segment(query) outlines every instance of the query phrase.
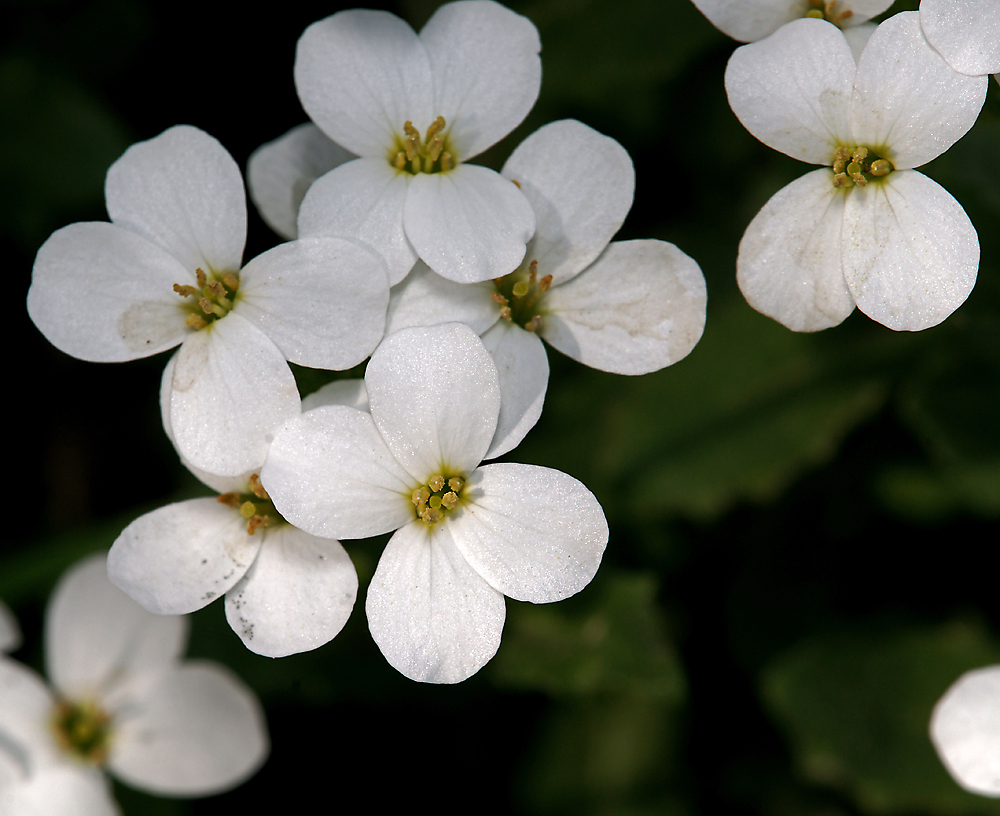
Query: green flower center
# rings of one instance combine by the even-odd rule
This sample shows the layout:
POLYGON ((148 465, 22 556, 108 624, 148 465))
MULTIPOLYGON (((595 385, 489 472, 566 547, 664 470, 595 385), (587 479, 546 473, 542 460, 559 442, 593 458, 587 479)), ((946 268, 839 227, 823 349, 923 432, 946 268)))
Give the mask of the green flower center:
POLYGON ((288 523, 278 512, 272 501, 260 482, 258 474, 251 474, 246 492, 232 492, 219 495, 217 501, 238 510, 241 516, 247 520, 247 532, 252 536, 259 527, 268 528, 288 523))
POLYGON ((59 701, 56 706, 52 723, 57 741, 65 750, 77 758, 90 764, 99 765, 106 761, 112 729, 110 717, 95 703, 88 701, 81 702, 59 701))
POLYGON ((880 157, 872 151, 863 146, 853 147, 841 146, 835 151, 832 169, 834 174, 833 181, 834 186, 840 188, 860 187, 884 177, 894 170, 893 165, 886 159, 880 157))
POLYGON ((394 145, 389 154, 389 162, 398 170, 412 174, 446 172, 454 168, 457 162, 449 137, 445 130, 446 124, 443 116, 439 116, 428 128, 424 139, 408 119, 403 126, 404 136, 396 136, 394 145))
POLYGON ((494 280, 497 290, 491 297, 500 305, 502 318, 532 332, 539 330, 544 312, 542 305, 544 294, 551 288, 552 274, 539 278, 537 272, 537 260, 531 260, 526 273, 523 266, 515 272, 494 280))
POLYGON ((211 323, 225 316, 233 308, 234 300, 240 284, 239 274, 235 272, 212 273, 211 279, 202 269, 196 269, 197 286, 174 284, 173 289, 183 298, 192 298, 183 305, 190 313, 186 320, 187 324, 196 330, 203 329, 211 323))
POLYGON ((415 508, 416 516, 428 526, 432 526, 445 518, 448 512, 460 505, 462 498, 462 492, 466 482, 465 476, 453 475, 447 478, 441 474, 435 474, 428 480, 427 484, 419 486, 412 491, 411 498, 415 508))
POLYGON ((842 28, 844 23, 853 16, 853 11, 849 9, 837 10, 838 0, 809 0, 810 10, 806 12, 805 17, 810 18, 823 19, 834 24, 842 28))

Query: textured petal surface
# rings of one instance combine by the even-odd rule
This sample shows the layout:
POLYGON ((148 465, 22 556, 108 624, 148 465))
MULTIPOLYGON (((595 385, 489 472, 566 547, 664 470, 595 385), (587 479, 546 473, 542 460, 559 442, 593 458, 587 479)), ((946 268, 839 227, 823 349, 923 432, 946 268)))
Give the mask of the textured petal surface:
POLYGON ((988 796, 1000 796, 1000 666, 990 666, 965 673, 947 691, 935 706, 930 723, 930 736, 940 758, 956 782, 964 788, 978 794, 988 796))
POLYGON ((331 640, 344 626, 354 606, 358 585, 357 573, 344 548, 336 541, 314 537, 288 524, 264 531, 264 542, 253 564, 241 581, 227 593, 225 605, 227 621, 251 651, 268 657, 280 657, 314 649, 331 640))
POLYGON ((449 280, 464 283, 484 281, 505 275, 515 270, 524 258, 526 245, 535 230, 535 216, 530 204, 518 187, 490 169, 463 163, 449 173, 419 174, 412 178, 404 206, 404 223, 406 235, 419 257, 433 270, 449 280))
POLYGON ((388 337, 373 355, 367 366, 366 379, 372 418, 396 460, 421 485, 431 476, 444 470, 468 473, 480 463, 489 448, 497 426, 501 395, 495 363, 477 335, 465 324, 449 323, 440 326, 404 329, 388 337))
POLYGON ((124 675, 167 667, 180 659, 187 642, 188 621, 184 618, 155 615, 141 608, 109 580, 107 559, 102 553, 80 561, 64 575, 53 592, 47 609, 45 640, 47 672, 55 688, 69 698, 85 698, 102 692, 124 675))
POLYGON ((589 366, 614 373, 643 374, 658 370, 685 357, 699 340, 704 328, 707 295, 704 278, 697 263, 672 244, 654 239, 611 243, 600 257, 580 275, 550 291, 543 304, 548 313, 543 317, 541 332, 543 338, 560 351, 589 366))
POLYGON ((632 205, 635 183, 634 169, 629 155, 619 143, 574 120, 562 120, 542 127, 522 142, 504 165, 502 176, 516 181, 535 212, 536 230, 526 254, 526 261, 537 260, 539 277, 552 274, 554 286, 574 276, 596 259, 619 229, 632 205), (587 156, 587 162, 580 162, 580 156, 587 156))
POLYGON ((357 157, 326 136, 315 124, 307 123, 293 128, 282 136, 261 146, 250 155, 247 165, 247 184, 250 196, 264 221, 280 236, 287 239, 297 238, 297 221, 300 205, 308 189, 316 179, 338 166, 357 157))
POLYGON ((846 194, 833 187, 831 170, 814 170, 783 188, 769 200, 749 225, 740 243, 737 265, 737 279, 740 289, 752 307, 795 331, 811 332, 838 325, 854 310, 854 302, 843 275, 840 240, 846 194))
POLYGON ((972 127, 985 100, 988 76, 971 77, 956 73, 923 37, 917 12, 904 12, 893 16, 881 24, 869 40, 859 60, 851 111, 852 127, 857 143, 868 145, 892 162, 897 170, 918 167, 943 153, 972 127))
POLYGON ((990 74, 1000 72, 1000 5, 994 0, 922 0, 919 9, 920 21, 925 37, 956 71, 970 75, 990 74))
POLYGON ((236 476, 260 467, 274 432, 281 423, 299 413, 301 404, 294 378, 281 351, 259 330, 236 312, 231 312, 204 330, 191 333, 176 354, 172 368, 168 404, 170 433, 181 455, 196 467, 215 474, 236 476))
POLYGON ((500 307, 491 297, 497 290, 492 281, 469 284, 459 284, 445 279, 433 272, 419 260, 412 270, 403 281, 392 288, 388 310, 386 330, 387 335, 403 328, 435 325, 446 322, 463 322, 478 334, 482 334, 499 319, 500 307))
POLYGON ((0 812, 7 816, 119 816, 121 812, 113 798, 104 775, 98 769, 67 764, 44 768, 23 783, 0 789, 0 812))
POLYGON ((540 41, 537 30, 529 19, 489 0, 446 3, 437 10, 419 34, 430 59, 434 85, 434 115, 441 115, 450 126, 449 134, 462 161, 480 153, 514 129, 525 117, 537 99, 541 80, 540 41))
POLYGON ((131 786, 160 795, 187 796, 205 796, 234 787, 255 772, 267 757, 269 744, 263 713, 255 696, 235 675, 221 665, 207 662, 189 662, 158 675, 128 706, 117 713, 115 739, 107 764, 113 774, 131 786))
POLYGON ((796 159, 817 164, 832 164, 832 157, 837 145, 851 140, 849 109, 856 66, 852 51, 840 30, 823 20, 802 19, 788 23, 767 39, 736 49, 727 65, 725 83, 730 105, 742 124, 760 141, 796 159))
POLYGON ((504 597, 475 572, 458 550, 448 531, 448 523, 437 525, 432 532, 422 522, 414 521, 398 531, 387 544, 368 589, 366 611, 372 637, 390 664, 411 680, 436 683, 456 683, 468 678, 492 658, 499 646, 505 615, 504 597))
POLYGON ((389 296, 388 274, 383 258, 365 245, 346 239, 308 238, 279 245, 251 261, 243 271, 235 311, 248 320, 270 338, 289 361, 308 367, 341 370, 357 365, 369 356, 382 339, 389 296))
POLYGON ((888 175, 883 183, 853 190, 846 200, 842 238, 844 276, 858 307, 870 317, 893 329, 915 331, 938 325, 965 301, 975 284, 979 261, 979 243, 976 231, 961 205, 942 187, 917 171, 898 171, 888 175))
POLYGON ((557 470, 529 465, 498 463, 480 468, 471 476, 463 493, 468 502, 459 515, 449 521, 449 529, 457 547, 476 571, 503 594, 519 600, 543 603, 561 600, 578 592, 593 579, 610 535, 602 508, 592 493, 579 481, 557 470))
POLYGON ((261 543, 261 536, 247 534, 246 522, 235 509, 212 498, 199 498, 168 505, 146 514, 130 524, 115 541, 108 556, 108 574, 113 582, 144 608, 159 615, 181 615, 199 609, 226 592, 240 580, 253 562, 261 543))
POLYGON ((395 460, 379 434, 369 414, 339 404, 314 409, 287 423, 275 437, 261 472, 261 481, 282 516, 296 526, 314 535, 329 539, 362 538, 394 530, 414 517, 410 494, 416 486, 412 478, 395 460))
POLYGON ((726 35, 742 42, 752 42, 763 39, 776 31, 783 25, 793 20, 804 16, 807 0, 693 0, 694 4, 711 23, 726 35))
POLYGON ((132 145, 108 170, 105 187, 107 208, 112 221, 137 232, 177 257, 190 272, 200 267, 219 272, 239 270, 246 237, 247 217, 244 185, 239 167, 222 145, 207 133, 191 126, 174 126, 152 139, 132 145))

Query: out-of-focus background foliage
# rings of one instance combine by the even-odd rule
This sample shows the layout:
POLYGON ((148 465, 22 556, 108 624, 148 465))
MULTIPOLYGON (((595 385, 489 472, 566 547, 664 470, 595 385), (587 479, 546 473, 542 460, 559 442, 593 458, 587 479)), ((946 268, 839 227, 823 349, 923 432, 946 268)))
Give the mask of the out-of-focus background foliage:
MULTIPOLYGON (((798 335, 749 309, 735 285, 735 261, 741 232, 768 197, 809 168, 756 142, 730 113, 723 84, 724 64, 737 44, 716 31, 687 0, 528 0, 509 4, 536 22, 544 45, 542 95, 526 123, 481 160, 498 168, 519 140, 546 121, 573 116, 622 142, 638 171, 635 206, 619 237, 669 239, 701 263, 710 291, 706 333, 689 358, 657 374, 632 379, 597 373, 551 352, 552 377, 543 419, 509 459, 557 467, 586 482, 607 510, 612 537, 597 579, 575 598, 549 607, 511 602, 500 652, 477 676, 454 688, 417 685, 389 668, 368 635, 362 600, 383 541, 347 542, 363 586, 353 616, 336 640, 314 652, 273 661, 248 652, 227 626, 219 602, 194 615, 191 654, 223 660, 256 689, 266 706, 273 742, 272 758, 256 777, 235 792, 202 801, 160 800, 116 786, 127 816, 177 816, 267 804, 296 808, 316 796, 332 811, 359 794, 379 813, 426 804, 440 812, 804 816, 1000 814, 1000 803, 962 792, 940 767, 925 733, 932 704, 963 670, 1000 661, 1000 607, 994 563, 1000 509, 1000 89, 992 81, 985 107, 972 132, 924 170, 964 204, 983 243, 979 281, 968 302, 941 326, 919 334, 897 334, 856 313, 840 326, 815 335, 798 335)), ((307 2, 259 6, 203 0, 4 0, 0 15, 0 243, 8 282, 5 318, 6 485, 0 592, 22 621, 27 643, 15 656, 40 668, 44 600, 61 570, 89 550, 108 548, 122 527, 145 510, 205 491, 177 462, 160 426, 156 392, 166 356, 120 365, 84 364, 53 350, 30 323, 23 308, 34 252, 51 231, 73 221, 106 219, 102 192, 105 169, 129 145, 179 123, 197 125, 220 139, 243 167, 251 150, 304 120, 291 79, 295 42, 306 25, 347 5, 307 2)), ((419 28, 438 4, 435 0, 385 5, 419 28)), ((252 211, 247 258, 278 241, 252 211)))

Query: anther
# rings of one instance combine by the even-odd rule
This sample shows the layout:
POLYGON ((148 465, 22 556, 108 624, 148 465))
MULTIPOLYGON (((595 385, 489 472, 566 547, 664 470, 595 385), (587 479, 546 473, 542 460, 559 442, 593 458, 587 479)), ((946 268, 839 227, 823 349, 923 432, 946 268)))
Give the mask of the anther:
POLYGON ((457 505, 459 500, 457 494, 454 492, 448 492, 441 498, 440 503, 446 509, 451 510, 457 505))
POLYGON ((438 492, 442 490, 445 484, 443 476, 436 474, 429 479, 427 485, 432 492, 438 492))
POLYGON ((494 292, 491 296, 492 300, 502 306, 507 306, 509 303, 508 299, 498 292, 494 292))
POLYGON ((271 499, 260 482, 259 475, 255 473, 249 477, 249 484, 251 492, 256 496, 264 500, 268 500, 271 499))
POLYGON ((448 485, 452 491, 457 492, 461 490, 464 485, 464 480, 460 477, 456 476, 452 477, 448 480, 448 485))
POLYGON ((870 169, 872 175, 880 177, 886 175, 893 170, 892 164, 887 159, 880 159, 873 162, 870 169))
POLYGON ((527 331, 535 333, 540 329, 541 325, 541 317, 538 315, 534 315, 525 325, 524 327, 527 331))

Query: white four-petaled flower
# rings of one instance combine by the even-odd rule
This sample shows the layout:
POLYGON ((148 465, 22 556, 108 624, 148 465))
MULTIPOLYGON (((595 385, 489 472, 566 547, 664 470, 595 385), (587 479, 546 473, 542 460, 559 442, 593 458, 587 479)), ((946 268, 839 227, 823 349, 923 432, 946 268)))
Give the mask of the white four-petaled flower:
POLYGON ((827 20, 841 28, 847 33, 884 11, 892 4, 893 0, 693 0, 694 5, 723 33, 741 42, 754 42, 768 37, 782 26, 794 20, 809 17, 827 20))

